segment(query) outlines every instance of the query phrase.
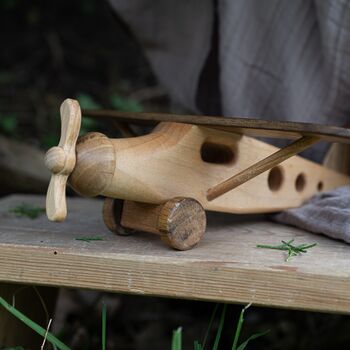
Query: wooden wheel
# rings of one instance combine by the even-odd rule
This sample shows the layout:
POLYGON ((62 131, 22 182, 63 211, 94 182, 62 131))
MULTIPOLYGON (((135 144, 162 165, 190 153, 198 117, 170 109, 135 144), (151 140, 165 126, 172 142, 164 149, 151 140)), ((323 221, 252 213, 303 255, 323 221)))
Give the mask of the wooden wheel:
POLYGON ((206 216, 205 211, 202 206, 197 200, 191 198, 177 197, 160 204, 153 204, 130 201, 126 201, 122 202, 122 212, 117 206, 118 200, 107 198, 105 202, 104 219, 107 226, 112 232, 123 232, 129 229, 137 231, 157 234, 166 244, 175 249, 180 250, 187 250, 192 248, 202 239, 206 229, 206 216), (116 224, 121 227, 116 229, 116 224), (115 210, 113 207, 113 201, 115 204, 115 210), (115 213, 113 216, 109 213, 115 213), (122 218, 117 221, 116 218, 122 218))
POLYGON ((158 219, 158 230, 160 231, 162 240, 172 247, 179 250, 187 250, 192 248, 202 239, 206 229, 206 216, 205 211, 199 202, 191 198, 180 198, 175 198, 165 203, 161 208, 158 219))
POLYGON ((105 224, 110 231, 119 235, 123 236, 127 236, 133 234, 136 230, 129 229, 124 227, 120 225, 122 213, 124 201, 119 199, 115 199, 106 197, 104 201, 103 210, 103 219, 105 224))

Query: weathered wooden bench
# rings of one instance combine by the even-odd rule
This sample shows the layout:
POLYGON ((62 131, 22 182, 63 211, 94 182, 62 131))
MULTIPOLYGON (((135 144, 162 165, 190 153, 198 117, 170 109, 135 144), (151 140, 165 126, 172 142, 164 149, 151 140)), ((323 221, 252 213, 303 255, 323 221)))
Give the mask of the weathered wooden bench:
MULTIPOLYGON (((347 244, 293 228, 267 221, 263 217, 239 216, 224 214, 208 214, 208 229, 205 237, 196 248, 188 251, 176 251, 166 247, 157 237, 144 232, 125 237, 115 235, 108 231, 102 221, 102 201, 77 198, 68 199, 69 215, 64 223, 50 223, 44 214, 35 219, 15 216, 10 210, 23 203, 41 207, 45 206, 45 197, 39 196, 13 195, 0 200, 0 278, 2 294, 9 297, 18 284, 57 287, 81 288, 112 292, 225 302, 246 304, 251 302, 255 305, 339 313, 350 313, 350 250, 347 244), (285 263, 285 252, 273 250, 256 248, 257 244, 278 244, 283 240, 295 239, 296 243, 318 243, 308 252, 285 263), (103 240, 87 242, 76 239, 98 235, 103 240)), ((0 337, 8 319, 4 311, 0 309, 0 337)), ((48 289, 51 295, 57 289, 48 289)), ((32 297, 26 301, 31 304, 32 297)))

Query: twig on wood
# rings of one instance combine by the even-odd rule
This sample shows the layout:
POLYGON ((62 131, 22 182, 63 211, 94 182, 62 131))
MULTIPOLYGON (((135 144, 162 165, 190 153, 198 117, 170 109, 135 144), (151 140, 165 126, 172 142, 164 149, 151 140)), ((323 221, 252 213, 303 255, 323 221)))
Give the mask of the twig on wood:
POLYGON ((302 254, 300 253, 307 253, 307 249, 309 249, 317 245, 317 243, 310 244, 306 244, 296 245, 298 246, 293 245, 294 239, 291 240, 287 242, 282 240, 282 244, 280 245, 257 245, 257 248, 263 248, 287 251, 288 254, 286 259, 287 263, 291 258, 297 256, 302 254))

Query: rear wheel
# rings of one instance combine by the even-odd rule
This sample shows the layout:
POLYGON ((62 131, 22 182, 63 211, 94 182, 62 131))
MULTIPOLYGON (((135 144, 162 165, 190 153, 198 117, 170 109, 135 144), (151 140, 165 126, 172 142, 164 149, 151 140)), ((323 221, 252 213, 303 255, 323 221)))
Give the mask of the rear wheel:
POLYGON ((123 236, 127 236, 133 234, 136 230, 129 229, 124 227, 120 224, 122 213, 124 201, 123 200, 106 197, 104 201, 103 210, 103 219, 105 224, 110 231, 119 235, 123 236))

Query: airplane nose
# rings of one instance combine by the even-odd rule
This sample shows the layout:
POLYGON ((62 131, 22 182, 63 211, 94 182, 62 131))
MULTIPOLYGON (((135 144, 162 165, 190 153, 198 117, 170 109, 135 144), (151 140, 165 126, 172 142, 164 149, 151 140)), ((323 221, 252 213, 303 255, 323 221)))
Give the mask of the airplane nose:
POLYGON ((91 132, 79 138, 76 147, 76 165, 69 178, 69 184, 75 191, 84 196, 91 197, 100 195, 103 191, 111 182, 114 174, 115 166, 115 153, 114 148, 111 142, 104 134, 96 132, 91 132))

